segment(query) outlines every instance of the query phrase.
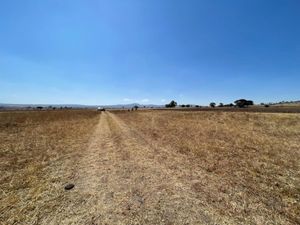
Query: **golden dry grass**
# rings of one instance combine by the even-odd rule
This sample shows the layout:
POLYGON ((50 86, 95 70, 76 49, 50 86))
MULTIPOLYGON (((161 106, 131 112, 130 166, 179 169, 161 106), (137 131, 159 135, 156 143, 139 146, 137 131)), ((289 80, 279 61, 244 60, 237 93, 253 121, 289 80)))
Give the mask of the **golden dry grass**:
POLYGON ((72 177, 75 170, 73 166, 74 161, 79 160, 75 157, 85 149, 88 143, 90 135, 98 121, 98 113, 90 111, 49 111, 45 112, 6 112, 0 113, 0 169, 1 173, 0 186, 1 193, 0 208, 0 224, 40 224, 40 218, 53 216, 56 212, 60 205, 64 205, 68 200, 63 191, 64 186, 72 177))
POLYGON ((115 112, 129 127, 135 130, 152 145, 168 147, 171 151, 190 157, 186 168, 191 168, 191 183, 194 172, 205 172, 199 181, 193 184, 194 191, 199 193, 199 197, 207 207, 212 207, 226 223, 226 218, 230 218, 238 224, 300 224, 300 114, 274 114, 226 112, 187 112, 163 111, 155 112, 148 111, 133 113, 115 112))
POLYGON ((281 224, 294 225, 300 223, 300 114, 224 112, 149 111, 101 113, 90 111, 50 111, 46 112, 8 112, 0 113, 0 163, 1 179, 0 224, 194 224, 281 224), (69 192, 64 191, 64 185, 69 182, 75 182, 75 189, 69 192))

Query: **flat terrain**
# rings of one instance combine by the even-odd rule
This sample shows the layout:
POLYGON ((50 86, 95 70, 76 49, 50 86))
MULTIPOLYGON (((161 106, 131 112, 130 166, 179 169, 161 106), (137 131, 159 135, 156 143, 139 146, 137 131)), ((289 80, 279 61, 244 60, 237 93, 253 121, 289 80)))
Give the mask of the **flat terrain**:
POLYGON ((0 114, 0 169, 1 173, 0 188, 0 224, 196 224, 300 224, 300 114, 209 111, 139 111, 135 112, 119 111, 101 113, 92 111, 76 110, 70 111, 16 112, 4 112, 0 114), (75 183, 74 189, 65 192, 64 186, 69 183, 75 183))
POLYGON ((199 111, 212 112, 249 112, 270 113, 300 113, 300 104, 288 104, 286 105, 273 105, 269 107, 259 106, 252 106, 243 108, 227 107, 217 107, 213 108, 207 107, 198 107, 200 108, 192 107, 188 107, 190 108, 184 107, 179 107, 175 109, 171 109, 161 108, 157 110, 168 110, 189 111, 196 111, 201 112, 199 111))

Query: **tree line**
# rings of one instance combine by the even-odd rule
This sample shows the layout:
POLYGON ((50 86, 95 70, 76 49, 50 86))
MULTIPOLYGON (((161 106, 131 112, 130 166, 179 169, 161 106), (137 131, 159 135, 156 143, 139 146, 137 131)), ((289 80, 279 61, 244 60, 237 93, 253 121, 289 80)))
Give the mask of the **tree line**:
MULTIPOLYGON (((234 103, 226 104, 221 103, 218 105, 214 102, 212 102, 208 105, 213 108, 218 107, 234 107, 243 108, 254 105, 254 102, 251 100, 241 99, 237 99, 239 100, 234 101, 234 103)), ((174 108, 178 106, 177 102, 173 100, 172 101, 164 106, 167 108, 174 108)), ((182 104, 184 105, 179 105, 179 107, 185 108, 194 107, 198 108, 202 106, 198 105, 196 105, 186 104, 187 105, 182 104)))

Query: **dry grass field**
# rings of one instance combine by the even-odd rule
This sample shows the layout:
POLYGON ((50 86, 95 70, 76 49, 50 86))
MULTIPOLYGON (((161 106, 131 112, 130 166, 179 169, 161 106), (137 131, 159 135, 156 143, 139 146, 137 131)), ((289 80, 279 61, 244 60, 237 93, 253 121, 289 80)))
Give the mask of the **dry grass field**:
POLYGON ((0 224, 192 224, 206 224, 210 225, 223 224, 274 224, 295 225, 300 223, 300 114, 208 111, 139 111, 135 112, 119 111, 100 113, 89 111, 72 111, 28 112, 0 112, 0 168, 1 172, 0 189, 0 224), (75 183, 75 188, 66 192, 63 187, 69 182, 75 183))
POLYGON ((84 152, 87 147, 90 135, 98 122, 98 115, 96 112, 84 111, 65 111, 29 112, 4 112, 0 113, 0 168, 1 173, 0 188, 0 224, 40 224, 40 219, 54 216, 69 200, 63 191, 63 185, 70 180, 75 172, 72 165, 84 152))
POLYGON ((184 158, 188 158, 185 165, 182 165, 182 172, 183 180, 190 183, 192 189, 201 200, 201 204, 216 213, 222 222, 232 221, 228 224, 300 224, 300 114, 271 114, 249 113, 211 112, 141 112, 133 114, 119 113, 118 116, 148 142, 158 149, 162 146, 184 158))
MULTIPOLYGON (((185 108, 181 107, 177 108, 176 107, 175 110, 180 111, 196 111, 201 112, 199 111, 210 112, 246 112, 267 113, 300 113, 300 104, 289 104, 285 105, 273 105, 269 107, 259 106, 256 105, 243 108, 227 107, 214 107, 216 108, 207 107, 195 108, 197 107, 185 108)), ((160 108, 156 110, 174 110, 175 109, 166 108, 160 108)))

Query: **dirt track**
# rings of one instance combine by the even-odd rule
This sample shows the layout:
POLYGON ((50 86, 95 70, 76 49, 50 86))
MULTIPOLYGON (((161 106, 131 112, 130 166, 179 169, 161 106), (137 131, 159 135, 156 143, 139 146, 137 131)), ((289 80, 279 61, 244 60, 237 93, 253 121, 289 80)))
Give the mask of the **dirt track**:
POLYGON ((45 113, 3 114, 0 134, 2 159, 0 165, 3 176, 1 177, 0 224, 85 224, 89 225, 104 224, 244 224, 299 224, 299 184, 299 122, 299 115, 276 114, 202 113, 163 111, 113 112, 63 111, 45 113), (74 183, 76 188, 65 192, 64 187, 69 183, 74 183), (246 123, 240 125, 241 120, 246 123))
MULTIPOLYGON (((212 214, 209 208, 201 206, 201 199, 193 189, 191 184, 197 184, 198 180, 191 180, 191 171, 182 157, 150 144, 141 136, 127 126, 113 114, 106 112, 100 116, 99 122, 91 140, 90 145, 83 157, 74 167, 77 171, 74 180, 76 187, 70 192, 66 193, 71 201, 58 212, 57 217, 51 217, 45 223, 62 224, 217 224, 215 220, 217 216, 212 214)), ((193 173, 194 177, 200 178, 201 174, 193 173)))

